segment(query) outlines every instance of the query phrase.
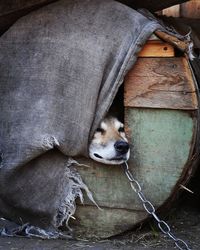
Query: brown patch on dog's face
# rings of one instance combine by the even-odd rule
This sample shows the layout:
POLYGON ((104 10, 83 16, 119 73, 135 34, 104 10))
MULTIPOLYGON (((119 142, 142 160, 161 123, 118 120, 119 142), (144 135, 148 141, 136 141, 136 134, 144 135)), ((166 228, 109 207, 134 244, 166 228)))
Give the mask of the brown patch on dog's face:
POLYGON ((107 117, 101 122, 100 126, 96 131, 93 138, 89 148, 89 153, 90 157, 96 161, 98 161, 107 164, 120 164, 128 160, 130 154, 129 145, 127 141, 127 139, 124 132, 124 126, 120 121, 113 117, 107 117))

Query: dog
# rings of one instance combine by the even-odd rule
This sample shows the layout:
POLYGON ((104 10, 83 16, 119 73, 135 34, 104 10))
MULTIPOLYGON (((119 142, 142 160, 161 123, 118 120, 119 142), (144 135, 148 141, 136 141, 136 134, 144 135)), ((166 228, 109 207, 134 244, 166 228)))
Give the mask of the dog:
POLYGON ((116 117, 110 116, 106 116, 108 117, 104 118, 95 132, 92 140, 89 147, 89 156, 94 160, 105 164, 109 164, 116 165, 121 164, 125 162, 129 159, 130 153, 130 147, 124 131, 124 124, 119 121, 116 117))

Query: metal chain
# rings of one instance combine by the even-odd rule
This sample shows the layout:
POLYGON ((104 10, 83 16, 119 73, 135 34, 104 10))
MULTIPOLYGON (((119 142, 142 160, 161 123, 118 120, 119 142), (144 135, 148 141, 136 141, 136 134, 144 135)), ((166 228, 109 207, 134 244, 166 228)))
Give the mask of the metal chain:
POLYGON ((147 199, 142 191, 141 187, 138 181, 134 178, 132 173, 130 171, 127 163, 126 161, 123 165, 125 174, 130 182, 131 187, 135 192, 138 196, 142 202, 144 208, 147 212, 148 214, 152 215, 156 222, 161 232, 165 234, 174 241, 175 244, 178 249, 185 250, 191 250, 191 248, 189 248, 186 242, 181 239, 176 237, 171 231, 171 229, 169 225, 164 221, 162 220, 156 215, 155 208, 151 202, 147 199))

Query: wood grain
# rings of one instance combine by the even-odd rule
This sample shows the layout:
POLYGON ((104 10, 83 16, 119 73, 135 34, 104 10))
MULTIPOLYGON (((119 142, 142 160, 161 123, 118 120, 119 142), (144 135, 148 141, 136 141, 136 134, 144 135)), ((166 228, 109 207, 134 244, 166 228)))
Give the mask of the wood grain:
POLYGON ((139 54, 139 57, 173 57, 174 55, 174 50, 173 46, 172 46, 167 43, 162 42, 158 40, 154 41, 148 41, 143 48, 139 54))
POLYGON ((180 15, 181 17, 194 18, 200 18, 200 1, 198 0, 193 0, 191 1, 187 1, 189 2, 185 3, 180 6, 180 15))
POLYGON ((177 58, 139 58, 136 64, 132 70, 130 70, 125 79, 125 89, 124 98, 125 106, 130 107, 142 107, 159 108, 174 109, 193 110, 197 109, 197 100, 193 78, 187 61, 184 57, 177 58))
POLYGON ((180 5, 174 5, 174 6, 167 8, 163 10, 162 9, 162 14, 166 16, 177 17, 181 16, 180 15, 180 5))
POLYGON ((155 30, 155 34, 161 39, 175 47, 184 52, 186 52, 188 48, 189 42, 190 41, 183 41, 179 39, 175 36, 171 35, 161 31, 157 30, 156 32, 155 30))

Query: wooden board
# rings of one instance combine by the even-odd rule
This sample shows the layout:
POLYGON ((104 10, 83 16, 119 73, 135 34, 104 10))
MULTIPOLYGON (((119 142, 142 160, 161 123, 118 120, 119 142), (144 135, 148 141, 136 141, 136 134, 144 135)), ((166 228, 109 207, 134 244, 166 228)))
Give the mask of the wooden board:
POLYGON ((197 101, 194 83, 193 82, 193 78, 187 61, 184 57, 174 58, 139 58, 136 64, 132 70, 128 73, 125 79, 125 106, 130 107, 142 107, 161 108, 172 109, 189 110, 193 110, 197 109, 197 101))
POLYGON ((180 15, 180 5, 174 5, 174 6, 167 8, 163 10, 162 11, 162 15, 174 17, 179 17, 180 15))
POLYGON ((182 4, 180 8, 180 15, 181 17, 194 18, 200 18, 200 1, 198 0, 191 0, 186 3, 182 4))
POLYGON ((170 45, 167 43, 162 42, 158 40, 154 41, 151 40, 146 43, 141 51, 140 50, 139 57, 173 57, 175 53, 174 52, 174 48, 170 45))
POLYGON ((119 1, 130 6, 131 7, 135 9, 141 8, 145 8, 151 11, 151 12, 158 11, 171 6, 188 1, 190 0, 159 0, 161 1, 155 0, 148 0, 144 1, 138 0, 117 0, 119 1))

